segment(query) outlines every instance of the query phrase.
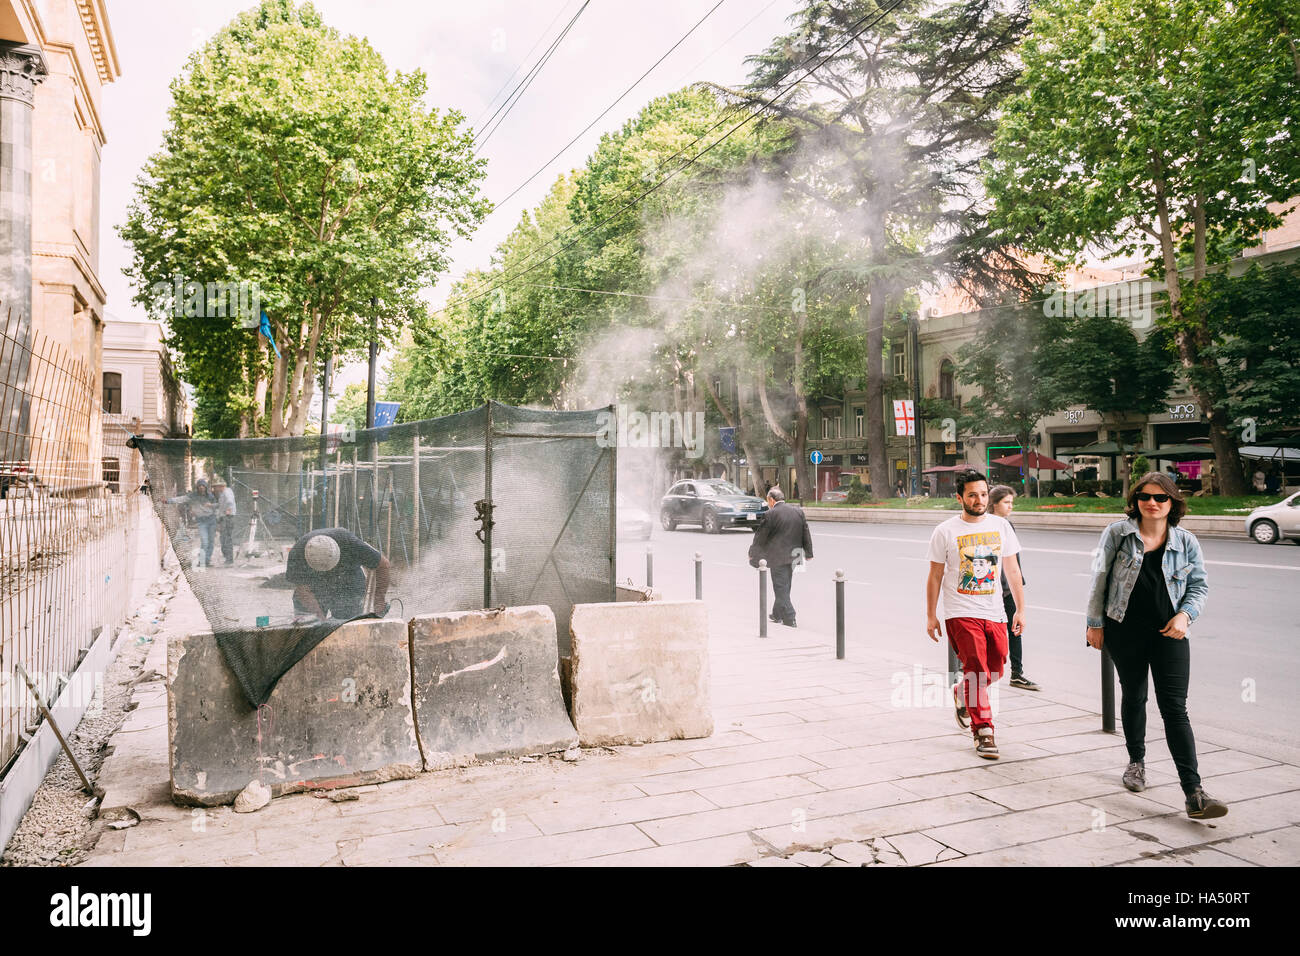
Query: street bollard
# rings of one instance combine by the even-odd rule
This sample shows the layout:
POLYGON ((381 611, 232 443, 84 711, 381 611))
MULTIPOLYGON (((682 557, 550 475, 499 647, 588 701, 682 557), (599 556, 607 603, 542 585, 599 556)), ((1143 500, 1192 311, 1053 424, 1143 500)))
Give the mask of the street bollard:
POLYGON ((1104 733, 1116 733, 1115 712, 1115 694, 1114 690, 1115 676, 1114 663, 1104 645, 1101 649, 1101 673, 1102 727, 1104 733))
POLYGON ((837 569, 835 573, 836 607, 836 654, 837 660, 845 660, 845 572, 841 569, 837 569))
POLYGON ((767 584, 768 568, 766 559, 759 560, 759 638, 766 638, 768 621, 767 612, 767 584))
POLYGON ((695 568, 695 600, 702 600, 702 553, 697 551, 694 556, 695 568))
POLYGON ((949 684, 952 685, 962 678, 963 674, 955 651, 950 642, 947 649, 947 653, 949 677, 949 684))
POLYGON ((646 547, 646 588, 649 589, 653 587, 653 557, 652 546, 648 544, 646 547))

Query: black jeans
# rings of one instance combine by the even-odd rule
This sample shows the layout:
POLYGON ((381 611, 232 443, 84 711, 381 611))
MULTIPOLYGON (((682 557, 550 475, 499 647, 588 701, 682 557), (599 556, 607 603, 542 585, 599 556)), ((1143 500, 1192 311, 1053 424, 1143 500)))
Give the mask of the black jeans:
POLYGON ((1194 738, 1186 708, 1190 671, 1190 650, 1188 638, 1178 640, 1161 635, 1154 627, 1133 632, 1106 618, 1104 644, 1114 663, 1121 685, 1121 718, 1130 761, 1143 761, 1145 756, 1146 713, 1149 671, 1154 683, 1157 705, 1163 720, 1166 740, 1185 794, 1191 794, 1200 784, 1194 738))
POLYGON ((774 596, 772 615, 787 625, 795 625, 795 610, 791 602, 790 597, 793 569, 791 564, 771 566, 770 573, 774 596))
POLYGON ((1022 646, 1021 636, 1012 632, 1012 624, 1016 610, 1014 599, 1008 595, 1004 595, 1004 607, 1007 619, 1007 631, 1009 647, 1009 657, 1012 675, 1023 675, 1022 646))
POLYGON ((224 560, 228 563, 233 561, 234 543, 234 525, 233 516, 223 515, 218 518, 218 529, 220 533, 220 545, 224 560))

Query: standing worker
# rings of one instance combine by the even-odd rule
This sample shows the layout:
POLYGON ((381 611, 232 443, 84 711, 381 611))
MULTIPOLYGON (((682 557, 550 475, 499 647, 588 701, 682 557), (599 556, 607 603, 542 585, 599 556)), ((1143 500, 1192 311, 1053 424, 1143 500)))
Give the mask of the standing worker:
POLYGON ((200 545, 199 567, 211 566, 211 559, 214 543, 214 533, 217 514, 217 498, 211 493, 206 479, 200 479, 195 482, 193 490, 187 494, 168 499, 168 503, 177 505, 188 510, 198 526, 200 545))
MULTIPOLYGON (((1011 670, 1010 685, 1023 690, 1040 691, 1041 687, 1023 675, 1023 647, 1022 634, 1010 629, 1008 633, 1009 655, 1011 670)), ((989 508, 994 515, 1004 518, 1010 524, 1010 517, 1013 511, 1016 492, 1009 486, 999 484, 989 490, 989 508)), ((1001 574, 1001 587, 1004 606, 1008 622, 1013 620, 1017 608, 1004 568, 1001 574)), ((1020 569, 1023 585, 1023 560, 1018 556, 1017 561, 1020 569)))
POLYGON ((1187 510, 1184 497, 1167 475, 1153 471, 1134 484, 1127 499, 1126 518, 1112 523, 1104 530, 1093 566, 1086 613, 1087 645, 1100 650, 1104 645, 1114 662, 1121 684, 1121 720, 1130 761, 1121 779, 1126 788, 1136 793, 1145 789, 1145 751, 1148 672, 1154 681, 1157 704, 1164 724, 1165 737, 1185 796, 1186 814, 1195 820, 1225 816, 1228 806, 1206 794, 1201 785, 1193 734, 1186 708, 1190 671, 1189 627, 1200 616, 1209 589, 1200 546, 1195 536, 1177 525, 1187 510))
POLYGON ((295 586, 293 597, 295 613, 310 613, 323 620, 328 614, 336 620, 350 620, 366 612, 367 575, 363 569, 372 570, 374 579, 374 610, 386 609, 386 595, 389 584, 390 564, 387 558, 348 529, 332 528, 308 532, 295 543, 288 555, 286 565, 286 580, 295 586))
POLYGON ((1010 628, 1019 634, 1024 628, 1024 603, 1023 584, 1016 556, 1021 549, 1013 529, 1006 519, 988 513, 988 484, 985 476, 971 468, 955 474, 956 493, 963 512, 938 524, 932 533, 928 554, 930 565, 926 587, 927 633, 935 643, 944 635, 936 607, 942 590, 948 641, 960 661, 964 678, 953 687, 956 720, 964 730, 970 721, 977 755, 988 760, 999 759, 989 692, 993 683, 1002 677, 1008 651, 1006 609, 1001 598, 996 569, 1005 568, 1016 606, 1010 628))
POLYGON ((217 501, 217 529, 219 533, 224 565, 230 566, 233 562, 234 550, 234 520, 237 510, 233 489, 229 488, 221 476, 217 475, 213 480, 212 488, 217 501))
POLYGON ((794 628, 796 624, 796 613, 790 599, 793 569, 796 564, 813 558, 811 536, 806 517, 801 507, 785 502, 784 495, 779 487, 774 486, 768 490, 766 499, 769 509, 763 522, 757 530, 749 551, 750 565, 756 567, 761 559, 765 559, 770 570, 774 596, 774 602, 769 620, 794 628))

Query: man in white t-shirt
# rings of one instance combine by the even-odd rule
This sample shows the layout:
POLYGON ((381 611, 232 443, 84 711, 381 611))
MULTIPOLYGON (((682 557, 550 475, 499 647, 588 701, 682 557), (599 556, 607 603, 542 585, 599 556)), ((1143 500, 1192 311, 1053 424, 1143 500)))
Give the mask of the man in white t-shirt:
POLYGON ((1010 628, 1019 635, 1025 626, 1023 582, 1016 556, 1020 551, 1018 540, 1008 520, 988 512, 988 482, 984 475, 972 469, 955 474, 956 494, 962 506, 962 512, 936 526, 929 544, 930 568, 927 583, 927 634, 937 643, 944 634, 936 608, 942 591, 947 638, 961 663, 964 678, 953 689, 958 725, 965 729, 969 720, 978 755, 987 759, 998 759, 988 688, 1002 676, 1008 654, 1007 622, 1000 584, 1000 572, 1005 572, 1017 608, 1010 628))

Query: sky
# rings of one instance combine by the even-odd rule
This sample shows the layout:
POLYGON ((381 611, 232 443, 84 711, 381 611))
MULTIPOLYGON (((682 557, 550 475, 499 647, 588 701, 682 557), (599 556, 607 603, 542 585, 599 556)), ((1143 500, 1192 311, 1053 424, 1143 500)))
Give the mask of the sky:
MULTIPOLYGON (((490 115, 502 86, 514 86, 583 3, 579 0, 315 0, 326 21, 342 33, 365 36, 391 69, 423 69, 429 76, 428 106, 461 111, 472 125, 490 115)), ((489 161, 483 192, 492 201, 503 199, 588 124, 713 7, 717 0, 592 0, 554 54, 482 150, 489 161)), ((142 165, 160 147, 170 100, 169 85, 190 55, 239 12, 255 5, 251 0, 108 0, 108 12, 123 75, 105 88, 103 106, 107 140, 101 168, 101 279, 107 291, 108 318, 139 319, 145 316, 131 301, 132 289, 120 270, 130 262, 130 250, 117 235, 142 165)), ((699 79, 735 86, 748 76, 744 60, 787 29, 786 18, 800 5, 798 0, 726 0, 632 92, 467 239, 450 246, 451 277, 485 265, 525 209, 536 207, 559 174, 582 165, 604 133, 616 130, 648 101, 699 79)), ((336 371, 334 396, 348 384, 366 379, 364 363, 336 371)), ((435 304, 445 300, 449 283, 445 277, 430 295, 435 304)))

